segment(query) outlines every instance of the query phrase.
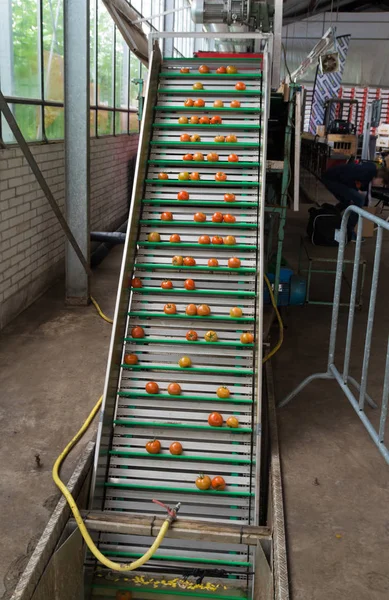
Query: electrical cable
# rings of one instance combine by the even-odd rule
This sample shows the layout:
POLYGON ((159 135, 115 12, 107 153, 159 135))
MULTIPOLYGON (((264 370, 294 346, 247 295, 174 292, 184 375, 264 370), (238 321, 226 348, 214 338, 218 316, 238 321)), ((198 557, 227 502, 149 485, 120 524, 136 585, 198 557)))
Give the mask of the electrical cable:
POLYGON ((113 320, 104 314, 96 300, 91 296, 90 298, 98 313, 100 317, 110 324, 113 324, 113 320))
POLYGON ((283 333, 284 329, 282 319, 279 312, 278 308, 276 304, 274 295, 271 284, 265 273, 264 278, 267 285, 272 305, 275 311, 279 325, 279 339, 277 343, 273 349, 263 358, 263 364, 267 362, 271 357, 275 355, 282 345, 283 341, 283 333))

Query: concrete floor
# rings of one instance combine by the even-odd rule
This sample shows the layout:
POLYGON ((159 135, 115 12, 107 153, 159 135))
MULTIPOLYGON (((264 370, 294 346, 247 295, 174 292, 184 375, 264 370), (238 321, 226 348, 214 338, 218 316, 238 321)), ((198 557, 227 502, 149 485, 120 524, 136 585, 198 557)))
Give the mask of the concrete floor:
MULTIPOLYGON (((368 436, 358 418, 333 382, 313 383, 289 405, 278 412, 285 493, 290 575, 293 600, 387 600, 389 596, 389 553, 388 468, 368 436)), ((1 435, 0 442, 0 505, 2 541, 0 548, 0 598, 7 600, 59 496, 51 480, 51 467, 57 455, 78 428, 102 391, 111 326, 100 319, 93 308, 65 308, 63 286, 59 285, 46 294, 2 332, 0 386, 3 391, 0 412, 1 435), (36 465, 38 453, 42 466, 36 465)), ((287 326, 283 348, 274 360, 276 394, 278 401, 305 377, 313 372, 325 370, 331 309, 326 306, 292 307, 285 316, 287 326)), ((116 293, 121 249, 117 247, 94 273, 93 293, 107 314, 112 315, 116 293)), ((387 341, 389 315, 387 310, 388 284, 383 277, 384 287, 377 306, 378 327, 375 331, 372 374, 369 380, 369 390, 375 397, 380 390, 384 347, 387 341)), ((299 236, 305 229, 306 214, 289 216, 285 254, 292 264, 296 262, 299 236)), ((357 315, 353 369, 357 371, 363 342, 363 324, 366 319, 366 308, 357 315)), ((92 430, 79 449, 70 458, 64 470, 64 478, 69 475, 83 446, 93 434, 92 430)), ((328 294, 328 282, 315 283, 315 292, 328 294)), ((371 266, 372 242, 367 241, 364 250, 371 266)), ((389 244, 383 258, 383 264, 388 264, 389 244)), ((343 329, 346 313, 342 312, 341 323, 343 329)))

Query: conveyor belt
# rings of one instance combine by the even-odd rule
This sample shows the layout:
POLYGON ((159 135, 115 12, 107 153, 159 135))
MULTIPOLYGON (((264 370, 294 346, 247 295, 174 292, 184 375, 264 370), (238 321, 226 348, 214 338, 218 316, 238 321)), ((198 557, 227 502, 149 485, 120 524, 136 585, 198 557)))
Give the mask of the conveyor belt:
MULTIPOLYGON (((138 177, 133 202, 138 198, 138 221, 133 223, 128 234, 105 395, 105 414, 98 441, 95 504, 100 510, 153 514, 164 510, 151 502, 154 498, 171 505, 181 502, 180 516, 222 522, 256 523, 257 509, 260 401, 258 375, 261 356, 258 290, 262 289, 260 222, 263 211, 263 202, 260 175, 263 161, 261 146, 262 111, 264 102, 262 73, 256 60, 238 61, 238 75, 215 75, 219 62, 207 61, 212 74, 202 75, 197 71, 199 60, 164 60, 160 68, 158 91, 150 83, 146 102, 145 121, 153 114, 152 123, 142 125, 143 138, 150 130, 150 138, 142 143, 149 149, 147 158, 137 168, 138 177), (194 485, 199 473, 224 477, 226 490, 200 490, 194 485), (222 124, 178 124, 178 117, 200 115, 221 116, 222 124), (197 242, 200 235, 236 237, 233 245, 197 242), (207 304, 211 311, 209 316, 187 316, 185 309, 191 304, 207 304), (156 455, 148 454, 144 445, 154 437, 161 441, 163 451, 156 455), (177 266, 171 263, 174 255, 191 256, 197 263, 192 266, 177 266), (214 411, 221 413, 224 419, 223 427, 210 427, 207 416, 214 411), (178 174, 184 171, 199 172, 200 181, 178 181, 178 174), (234 223, 212 221, 214 211, 235 216, 234 223), (205 100, 205 108, 183 107, 186 97, 205 100), (256 334, 255 343, 242 344, 239 337, 245 330, 256 334), (179 396, 168 395, 167 389, 170 382, 178 382, 183 390, 179 396), (175 441, 181 442, 184 452, 178 456, 170 454, 168 446, 175 441), (237 135, 237 142, 214 142, 214 136, 231 134, 237 135), (184 161, 183 154, 203 152, 205 160, 184 161), (151 381, 159 383, 160 393, 148 394, 144 386, 151 381), (124 293, 133 277, 141 279, 142 287, 128 288, 126 308, 124 293), (199 142, 180 142, 182 133, 201 136, 199 142), (182 369, 177 362, 183 356, 190 356, 193 366, 182 369), (204 336, 209 329, 217 332, 218 342, 206 342, 204 336), (226 386, 230 392, 229 398, 219 398, 216 393, 219 386, 226 386), (239 427, 235 429, 225 426, 229 416, 238 417, 239 427), (125 354, 135 354, 139 361, 134 365, 124 364, 125 354), (164 306, 170 302, 176 305, 176 314, 164 314, 164 306), (196 290, 185 290, 184 281, 189 278, 195 280, 196 290), (244 310, 241 317, 230 317, 230 309, 237 306, 244 310), (241 260, 239 268, 230 268, 227 261, 236 256, 241 260), (187 341, 186 334, 190 329, 197 332, 199 341, 187 341), (134 338, 131 331, 138 326, 144 329, 144 337, 134 338), (218 152, 219 160, 213 163, 205 158, 209 152, 218 152), (173 213, 173 221, 163 221, 159 216, 166 211, 173 213), (193 218, 196 212, 205 213, 206 222, 196 222, 193 218), (217 171, 226 173, 227 181, 214 181, 217 171), (173 283, 173 289, 161 289, 161 282, 167 279, 173 283), (238 92, 234 86, 237 81, 245 82, 246 90, 238 92), (189 192, 189 200, 177 200, 179 191, 189 192), (160 241, 148 241, 150 232, 160 233, 160 241), (224 201, 225 193, 235 193, 235 202, 224 201), (210 257, 219 260, 219 267, 208 267, 210 257), (240 100, 240 108, 229 108, 230 100, 240 100), (204 90, 193 90, 193 82, 204 83, 204 90), (213 101, 223 98, 224 107, 214 108, 213 101), (194 70, 187 74, 179 73, 183 64, 194 70), (230 153, 238 154, 239 162, 228 162, 230 153), (169 239, 171 234, 179 234, 181 241, 172 243, 169 239), (161 172, 168 173, 167 181, 157 178, 161 172), (114 362, 115 351, 120 360, 120 370, 114 362), (132 239, 135 259, 129 259, 132 239)), ((216 581, 216 590, 173 590, 173 584, 167 584, 171 597, 249 598, 254 557, 248 547, 169 539, 165 541, 153 559, 142 572, 145 578, 167 571, 166 581, 194 569, 219 569, 207 581, 216 581)), ((142 555, 149 546, 152 538, 102 533, 99 538, 100 548, 109 556, 128 560, 142 555)), ((102 569, 94 585, 94 597, 114 597, 102 569)), ((162 591, 144 582, 139 598, 156 598, 162 591)), ((126 589, 137 587, 130 578, 126 589)))

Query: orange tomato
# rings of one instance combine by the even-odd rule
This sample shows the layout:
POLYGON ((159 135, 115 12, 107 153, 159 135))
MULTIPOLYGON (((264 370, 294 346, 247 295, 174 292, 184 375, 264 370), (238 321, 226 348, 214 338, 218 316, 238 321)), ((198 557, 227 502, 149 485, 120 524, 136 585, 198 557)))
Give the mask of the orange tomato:
POLYGON ((210 162, 216 162, 220 159, 219 158, 218 154, 214 152, 210 152, 207 156, 207 160, 210 162))
POLYGON ((192 172, 190 175, 190 179, 193 180, 200 180, 200 174, 197 172, 192 172))
POLYGON ((136 277, 134 279, 133 277, 131 284, 133 288, 141 288, 142 286, 142 280, 140 278, 136 277))
POLYGON ((230 107, 233 108, 240 108, 241 104, 240 101, 234 100, 232 102, 231 100, 230 107))
POLYGON ((201 138, 199 134, 194 134, 190 137, 190 141, 193 142, 200 142, 201 140, 201 138))
POLYGON ((214 107, 219 108, 224 107, 224 103, 223 101, 219 99, 220 100, 215 100, 213 104, 214 107))
POLYGON ((167 173, 163 172, 162 172, 158 174, 158 179, 161 180, 167 180, 169 178, 167 173))
POLYGON ((173 288, 173 284, 171 280, 164 280, 163 282, 162 280, 161 287, 163 289, 171 289, 173 288))
POLYGON ((223 241, 225 245, 235 245, 236 243, 236 238, 234 236, 230 235, 229 235, 225 237, 224 237, 223 241))
POLYGON ((192 316, 197 315, 197 308, 195 304, 189 304, 186 308, 185 312, 186 312, 187 315, 192 316))
POLYGON ((215 175, 215 180, 221 182, 225 181, 227 179, 227 175, 223 172, 217 172, 215 175))
POLYGON ((246 89, 246 87, 245 83, 241 82, 237 82, 235 86, 235 89, 239 91, 242 91, 246 89))
POLYGON ((201 65, 198 69, 199 73, 204 74, 206 74, 210 72, 210 70, 208 66, 206 65, 201 65))
POLYGON ((186 191, 180 191, 177 195, 177 199, 180 200, 188 200, 189 198, 190 197, 188 192, 186 191))
POLYGON ((217 223, 223 222, 223 214, 220 212, 215 212, 212 217, 212 221, 215 222, 219 222, 217 223))
POLYGON ((216 393, 219 398, 226 398, 230 397, 230 392, 228 388, 224 386, 220 386, 217 390, 216 393))
POLYGON ((248 332, 245 332, 240 335, 240 339, 241 343, 246 344, 253 343, 254 339, 254 337, 252 333, 248 332))
MULTIPOLYGON (((198 340, 198 336, 197 332, 193 330, 189 330, 186 334, 186 339, 189 341, 196 341, 198 340)), ((197 310, 196 308, 196 312, 197 314, 197 310)))
POLYGON ((186 153, 188 154, 183 155, 183 160, 186 161, 192 161, 193 159, 193 155, 190 153, 186 153))
POLYGON ((207 475, 200 474, 195 483, 197 488, 203 491, 209 489, 211 486, 211 480, 209 476, 207 475))
POLYGON ((197 307, 197 314, 200 316, 206 316, 210 315, 211 311, 211 310, 209 306, 205 304, 202 304, 197 307))
POLYGON ((207 235, 203 235, 198 238, 198 243, 201 244, 210 244, 211 242, 210 237, 207 235))
POLYGON ((210 258, 208 261, 208 266, 211 267, 218 267, 219 265, 219 263, 217 259, 215 258, 210 258))
POLYGON ((128 365, 134 365, 138 363, 138 358, 136 354, 126 354, 124 357, 124 363, 128 365))
POLYGON ((182 266, 183 264, 183 257, 177 255, 172 258, 172 264, 176 266, 182 266))
POLYGON ((230 135, 226 136, 226 142, 229 143, 236 143, 237 141, 237 136, 235 135, 230 135))
POLYGON ((177 243, 181 242, 181 239, 179 234, 172 234, 170 237, 169 241, 172 243, 177 243))
POLYGON ((202 124, 210 124, 210 118, 208 116, 204 116, 200 118, 199 123, 202 124))
POLYGON ((148 382, 145 387, 146 392, 150 394, 158 394, 159 392, 159 385, 155 382, 148 382))
POLYGON ((236 67, 234 66, 228 65, 230 66, 227 66, 226 72, 229 74, 234 74, 238 73, 238 71, 236 67))
POLYGON ((195 100, 194 105, 196 107, 204 107, 205 105, 205 101, 203 99, 199 98, 200 99, 195 100))
POLYGON ((204 161, 204 155, 200 152, 196 152, 193 156, 194 161, 200 162, 198 161, 204 161))
POLYGON ((185 100, 184 105, 186 107, 193 107, 194 104, 194 100, 190 98, 189 98, 185 100))
POLYGON ((197 212, 196 214, 195 212, 193 219, 197 222, 205 222, 206 220, 206 216, 205 214, 201 212, 197 212))
POLYGON ((156 454, 160 453, 161 449, 161 442, 155 439, 146 443, 146 451, 151 454, 156 454))
POLYGON ((219 116, 213 116, 211 119, 210 123, 213 124, 221 124, 222 122, 222 118, 219 116))
POLYGON ((212 244, 218 245, 222 245, 223 243, 223 238, 220 236, 213 236, 212 240, 212 244))
POLYGON ((214 490, 221 491, 225 490, 226 484, 226 483, 223 477, 221 476, 217 476, 212 479, 211 485, 214 490))
POLYGON ((167 314, 175 314, 176 312, 176 305, 173 303, 169 303, 164 306, 164 313, 167 314))
POLYGON ((222 66, 220 66, 216 71, 217 74, 226 74, 227 72, 227 71, 226 67, 222 66))
POLYGON ((196 287, 195 283, 193 279, 186 279, 184 283, 184 288, 188 290, 194 290, 196 287))
POLYGON ((234 416, 230 416, 226 421, 226 425, 231 428, 238 428, 239 426, 239 420, 234 416))
POLYGON ((190 118, 190 123, 193 124, 198 124, 200 119, 199 118, 197 115, 195 115, 190 118))
POLYGON ((203 85, 201 82, 195 82, 192 87, 195 90, 199 90, 203 89, 204 86, 203 85))
POLYGON ((180 70, 181 73, 189 73, 190 71, 190 69, 186 67, 182 67, 180 70))
POLYGON ((118 590, 116 593, 116 600, 132 600, 132 595, 130 591, 128 591, 118 590))
POLYGON ((189 142, 190 140, 190 135, 188 134, 182 134, 180 137, 180 141, 183 142, 189 142))
POLYGON ((184 116, 180 116, 178 119, 178 123, 181 124, 188 124, 188 117, 184 116))
POLYGON ((174 382, 169 384, 167 390, 169 395, 180 395, 182 390, 181 391, 181 387, 178 383, 174 382))
POLYGON ((182 444, 179 442, 174 442, 170 445, 169 450, 172 455, 181 455, 183 450, 182 444))
POLYGON ((235 154, 230 154, 228 157, 228 162, 237 162, 239 161, 239 157, 235 154))
POLYGON ((228 261, 228 267, 231 268, 239 268, 241 265, 241 261, 239 258, 235 257, 231 257, 228 261))
POLYGON ((215 427, 221 427, 223 424, 223 418, 221 414, 217 412, 212 412, 208 417, 208 422, 210 426, 215 427))
POLYGON ((131 337, 138 339, 143 338, 145 335, 144 329, 141 327, 140 326, 136 326, 131 329, 131 337))
POLYGON ((192 257, 185 257, 183 260, 183 264, 186 266, 195 266, 196 264, 196 260, 192 257))
POLYGON ((157 232, 152 232, 148 234, 148 241, 151 242, 160 242, 161 238, 159 233, 157 232))
POLYGON ((188 368, 192 366, 192 362, 189 356, 184 356, 179 359, 178 363, 181 368, 188 368))
POLYGON ((227 202, 234 202, 236 198, 235 194, 230 193, 226 193, 225 195, 224 193, 224 200, 227 202))
POLYGON ((225 213, 223 217, 223 221, 229 223, 234 223, 236 222, 236 218, 235 216, 228 213, 225 213))
POLYGON ((214 141, 218 143, 222 143, 225 142, 225 137, 221 135, 217 135, 216 137, 215 135, 214 141))
POLYGON ((169 221, 173 220, 173 214, 170 212, 162 212, 160 218, 164 221, 169 221))
POLYGON ((232 307, 230 310, 230 316, 235 318, 239 318, 242 317, 243 312, 241 308, 239 307, 232 307))

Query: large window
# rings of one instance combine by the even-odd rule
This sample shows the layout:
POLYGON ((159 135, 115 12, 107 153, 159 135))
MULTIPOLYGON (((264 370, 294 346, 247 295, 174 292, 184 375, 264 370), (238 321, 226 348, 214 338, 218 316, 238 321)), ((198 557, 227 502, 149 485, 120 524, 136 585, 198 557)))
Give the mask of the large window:
MULTIPOLYGON (((0 0, 0 86, 26 139, 30 141, 48 141, 64 138, 64 63, 63 0, 0 0)), ((140 61, 132 54, 101 0, 90 0, 90 72, 91 136, 116 135, 138 131, 138 119, 137 115, 139 86, 133 81, 141 77, 140 61)), ((131 4, 138 13, 147 17, 161 11, 162 0, 132 0, 131 4)), ((0 143, 15 143, 13 136, 2 116, 0 124, 0 143)), ((159 22, 158 18, 151 26, 158 28, 159 22)), ((150 28, 151 23, 145 24, 145 28, 150 28)))

